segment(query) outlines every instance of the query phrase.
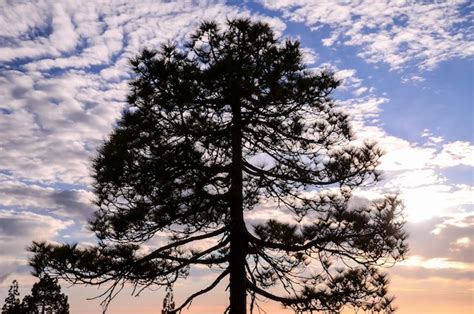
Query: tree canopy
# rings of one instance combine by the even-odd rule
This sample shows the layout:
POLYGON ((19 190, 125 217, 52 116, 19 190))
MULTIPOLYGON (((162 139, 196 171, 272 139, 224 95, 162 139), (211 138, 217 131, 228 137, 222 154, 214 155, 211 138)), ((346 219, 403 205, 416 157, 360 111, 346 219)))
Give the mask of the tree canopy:
POLYGON ((61 289, 57 279, 54 279, 45 274, 32 286, 31 295, 26 295, 20 303, 18 288, 18 282, 14 280, 9 290, 8 295, 2 308, 2 314, 69 314, 69 309, 68 298, 65 294, 61 293, 61 289))
POLYGON ((69 310, 68 297, 61 292, 61 288, 57 279, 53 278, 46 274, 40 277, 40 280, 33 285, 30 295, 27 295, 23 298, 22 305, 24 313, 33 314, 69 314, 69 310))
POLYGON ((387 279, 377 266, 400 260, 407 250, 400 203, 395 196, 357 203, 351 192, 356 188, 377 182, 381 176, 377 168, 382 151, 373 143, 355 141, 347 114, 336 106, 330 94, 340 84, 329 71, 309 71, 304 66, 299 41, 278 38, 266 23, 236 18, 222 27, 213 22, 203 22, 185 43, 168 43, 157 50, 146 49, 131 61, 134 75, 131 81, 127 107, 113 132, 100 149, 94 161, 94 190, 98 209, 89 225, 98 237, 97 246, 58 245, 41 242, 33 244, 31 264, 38 273, 46 272, 78 284, 110 284, 104 295, 106 305, 127 282, 133 284, 136 295, 149 286, 167 286, 189 275, 190 268, 196 265, 206 265, 217 272, 215 280, 176 306, 175 311, 180 312, 195 298, 210 291, 228 276, 229 298, 228 311, 232 314, 252 313, 260 297, 276 301, 299 312, 324 310, 337 311, 346 305, 376 311, 392 311, 391 297, 387 295, 387 279), (266 205, 285 215, 249 220, 250 215, 266 205))
POLYGON ((17 280, 13 280, 12 284, 9 289, 8 294, 4 302, 4 304, 2 308, 2 314, 20 314, 21 312, 21 302, 19 297, 20 295, 18 289, 18 284, 17 280))

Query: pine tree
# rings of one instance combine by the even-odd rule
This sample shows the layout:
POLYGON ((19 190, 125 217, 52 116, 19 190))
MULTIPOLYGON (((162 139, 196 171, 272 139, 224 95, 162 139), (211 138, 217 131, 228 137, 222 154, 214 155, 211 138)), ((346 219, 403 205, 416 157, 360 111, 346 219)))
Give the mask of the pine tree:
POLYGON ((171 314, 175 312, 175 305, 173 291, 171 285, 166 288, 166 293, 165 297, 163 301, 163 305, 162 314, 171 314))
POLYGON ((23 313, 32 314, 69 314, 69 309, 68 298, 65 294, 61 293, 61 288, 56 279, 51 278, 46 274, 41 277, 39 281, 32 286, 31 295, 28 295, 23 298, 22 305, 23 313))
POLYGON ((21 308, 21 303, 19 297, 18 284, 17 280, 13 280, 12 284, 9 289, 8 294, 4 302, 5 302, 2 308, 2 314, 18 314, 22 313, 21 308))
POLYGON ((305 69, 299 42, 295 40, 279 40, 267 24, 239 19, 229 21, 222 30, 215 22, 204 22, 182 45, 166 44, 159 50, 145 50, 130 62, 135 76, 130 83, 129 106, 94 161, 94 188, 98 210, 90 225, 100 241, 96 247, 34 243, 30 250, 36 254, 30 262, 37 271, 57 275, 76 284, 110 284, 104 302, 105 306, 127 281, 136 287, 136 293, 149 286, 166 286, 187 277, 192 266, 205 265, 219 272, 212 284, 193 294, 174 310, 179 313, 195 298, 210 291, 228 276, 229 298, 229 313, 234 314, 253 312, 258 295, 276 301, 299 312, 324 310, 337 311, 346 305, 356 308, 392 311, 391 298, 387 294, 387 279, 377 266, 403 258, 406 248, 400 202, 394 196, 356 204, 351 194, 354 189, 378 181, 380 174, 376 169, 382 153, 374 143, 355 143, 347 115, 334 104, 330 93, 340 84, 329 71, 312 72, 305 69), (251 225, 246 217, 261 206, 272 206, 294 217, 292 221, 275 217, 251 225))

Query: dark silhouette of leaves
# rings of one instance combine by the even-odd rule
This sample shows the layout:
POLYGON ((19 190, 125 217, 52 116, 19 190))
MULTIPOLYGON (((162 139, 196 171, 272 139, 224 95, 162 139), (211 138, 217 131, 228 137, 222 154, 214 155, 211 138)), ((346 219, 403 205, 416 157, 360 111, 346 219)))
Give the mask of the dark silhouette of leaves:
POLYGON ((26 295, 23 299, 22 306, 24 313, 33 314, 41 314, 45 313, 52 314, 69 314, 69 309, 68 298, 65 294, 61 293, 61 288, 57 280, 49 277, 46 273, 45 275, 41 276, 39 281, 33 285, 30 295, 26 295))
POLYGON ((2 314, 18 314, 22 313, 21 308, 21 303, 19 298, 18 283, 16 280, 13 280, 12 284, 9 289, 8 294, 4 302, 5 302, 2 308, 2 314))
POLYGON ((26 295, 20 303, 18 288, 18 282, 14 280, 9 290, 9 293, 2 308, 2 314, 69 314, 69 306, 67 296, 61 292, 61 288, 56 279, 51 278, 45 273, 33 286, 30 295, 26 295))

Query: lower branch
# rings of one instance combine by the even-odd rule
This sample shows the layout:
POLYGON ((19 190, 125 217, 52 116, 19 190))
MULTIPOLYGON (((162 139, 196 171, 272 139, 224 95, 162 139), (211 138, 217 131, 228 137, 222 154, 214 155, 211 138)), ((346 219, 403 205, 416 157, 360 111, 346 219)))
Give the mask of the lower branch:
POLYGON ((267 291, 260 288, 251 282, 251 281, 247 280, 247 287, 252 291, 258 294, 271 300, 279 302, 283 304, 284 305, 292 305, 311 301, 311 299, 305 298, 299 298, 301 299, 284 297, 273 294, 267 291))
POLYGON ((189 304, 190 305, 194 298, 198 297, 199 296, 208 292, 217 286, 223 278, 224 278, 228 275, 230 271, 227 269, 222 273, 220 274, 212 284, 205 288, 193 294, 189 297, 188 297, 184 303, 177 308, 172 311, 171 314, 175 314, 178 313, 189 304))

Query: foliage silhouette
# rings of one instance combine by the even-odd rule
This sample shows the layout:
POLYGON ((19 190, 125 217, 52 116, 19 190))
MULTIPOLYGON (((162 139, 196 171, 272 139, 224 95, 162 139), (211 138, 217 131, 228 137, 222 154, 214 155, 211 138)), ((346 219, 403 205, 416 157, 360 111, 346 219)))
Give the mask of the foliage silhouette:
POLYGON ((211 284, 191 296, 174 309, 179 312, 199 296, 215 288, 224 278, 229 277, 229 313, 240 314, 255 310, 259 296, 276 301, 299 312, 324 310, 337 311, 346 305, 364 309, 392 311, 391 298, 387 294, 387 278, 376 267, 401 258, 407 250, 400 203, 394 196, 358 204, 351 197, 352 189, 378 181, 380 174, 376 169, 382 153, 374 143, 355 143, 347 115, 336 107, 330 96, 339 83, 329 71, 310 72, 305 69, 298 40, 278 40, 268 24, 238 19, 229 21, 223 30, 215 22, 203 22, 183 45, 167 44, 157 51, 145 50, 131 61, 135 76, 130 83, 129 104, 116 128, 102 147, 94 163, 95 192, 98 210, 89 225, 100 241, 96 247, 34 243, 30 250, 35 253, 30 263, 38 273, 48 272, 77 284, 111 284, 103 296, 105 307, 128 281, 135 287, 135 295, 150 286, 168 286, 181 278, 186 278, 193 265, 206 265, 219 273, 211 284), (258 207, 274 206, 283 213, 294 217, 293 221, 276 217, 247 220, 258 207))
POLYGON ((69 309, 68 298, 65 294, 61 293, 61 289, 57 279, 53 278, 46 274, 43 274, 38 282, 34 284, 31 291, 31 295, 27 295, 23 298, 22 307, 27 314, 41 314, 45 313, 52 314, 69 314, 69 309))
POLYGON ((163 301, 163 305, 162 314, 167 314, 174 313, 175 311, 175 304, 174 299, 173 290, 171 286, 169 286, 166 288, 166 292, 167 292, 163 301))
POLYGON ((56 279, 51 278, 46 274, 41 276, 39 281, 32 286, 31 295, 26 295, 20 304, 18 288, 18 282, 14 280, 10 289, 4 305, 2 309, 2 314, 69 314, 69 309, 68 298, 65 294, 61 293, 61 288, 56 279))
POLYGON ((16 280, 13 280, 12 284, 9 289, 8 294, 4 302, 5 302, 2 308, 2 314, 17 314, 22 313, 21 310, 21 303, 19 298, 18 283, 16 280))

